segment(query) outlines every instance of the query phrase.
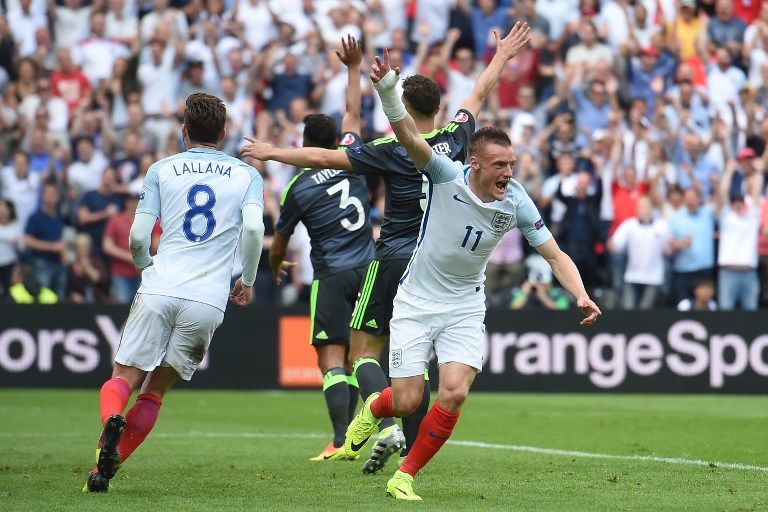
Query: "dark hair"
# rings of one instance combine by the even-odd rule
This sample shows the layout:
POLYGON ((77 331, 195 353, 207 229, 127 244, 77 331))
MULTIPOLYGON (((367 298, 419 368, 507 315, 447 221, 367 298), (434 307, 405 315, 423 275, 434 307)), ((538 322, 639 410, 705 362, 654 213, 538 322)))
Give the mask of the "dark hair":
POLYGON ((10 221, 13 221, 17 219, 15 204, 11 200, 5 199, 0 199, 0 203, 4 203, 6 204, 8 208, 10 213, 9 218, 10 221))
POLYGON ((434 80, 422 75, 414 75, 406 78, 403 82, 403 90, 402 99, 411 110, 425 117, 435 116, 439 109, 441 93, 438 85, 434 80))
POLYGON ((511 146, 512 144, 508 134, 503 129, 493 126, 486 126, 474 133, 470 139, 468 154, 472 155, 476 154, 479 148, 487 144, 497 144, 503 146, 511 146))
POLYGON ((336 131, 337 129, 335 120, 326 114, 307 114, 303 120, 304 124, 303 137, 303 145, 306 147, 316 147, 328 149, 334 149, 337 140, 336 131))
POLYGON ((190 140, 194 142, 200 143, 217 144, 225 127, 227 117, 226 108, 222 100, 214 96, 204 93, 193 93, 187 98, 183 121, 187 128, 187 132, 190 140))

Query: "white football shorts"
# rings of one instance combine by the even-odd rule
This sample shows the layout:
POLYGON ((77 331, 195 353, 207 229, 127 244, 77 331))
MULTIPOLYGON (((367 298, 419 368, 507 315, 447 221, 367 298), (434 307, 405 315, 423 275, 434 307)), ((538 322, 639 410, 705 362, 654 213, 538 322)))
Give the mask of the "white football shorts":
POLYGON ((484 324, 485 307, 483 294, 471 297, 465 302, 454 304, 436 302, 413 295, 400 287, 393 302, 393 315, 390 324, 390 356, 389 361, 390 377, 399 378, 423 375, 429 361, 433 348, 440 365, 449 362, 459 362, 475 368, 478 372, 482 371, 485 328, 484 324))
POLYGON ((115 358, 115 362, 123 365, 136 367, 145 371, 151 371, 160 366, 173 367, 183 380, 189 381, 208 350, 213 334, 223 320, 224 312, 213 306, 203 303, 169 296, 138 293, 132 305, 115 358))

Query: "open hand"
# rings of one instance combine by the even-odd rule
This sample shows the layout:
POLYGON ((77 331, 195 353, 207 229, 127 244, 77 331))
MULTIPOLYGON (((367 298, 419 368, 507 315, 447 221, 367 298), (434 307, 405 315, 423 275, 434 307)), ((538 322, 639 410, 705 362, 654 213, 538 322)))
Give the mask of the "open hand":
POLYGON ((510 31, 506 37, 501 40, 498 33, 495 29, 493 33, 496 43, 496 52, 507 60, 511 59, 518 55, 528 43, 531 39, 532 35, 531 29, 527 22, 518 21, 510 31))
MULTIPOLYGON (((390 70, 390 64, 388 50, 386 47, 383 52, 383 61, 379 56, 375 56, 374 61, 371 67, 372 70, 369 76, 374 84, 379 82, 390 70)), ((399 66, 394 68, 395 73, 399 76, 400 72, 399 66)))
POLYGON ((244 146, 241 150, 241 156, 253 158, 259 160, 269 160, 269 153, 273 148, 272 144, 265 143, 250 137, 243 137, 251 143, 244 146))
POLYGON ((341 39, 342 47, 342 51, 336 50, 334 51, 342 63, 349 68, 354 67, 358 67, 359 69, 362 60, 363 50, 362 43, 350 35, 347 35, 346 42, 344 38, 341 39))
POLYGON ((593 301, 587 297, 583 297, 578 299, 576 304, 586 318, 582 319, 579 325, 585 326, 589 326, 594 324, 602 313, 598 306, 593 301))

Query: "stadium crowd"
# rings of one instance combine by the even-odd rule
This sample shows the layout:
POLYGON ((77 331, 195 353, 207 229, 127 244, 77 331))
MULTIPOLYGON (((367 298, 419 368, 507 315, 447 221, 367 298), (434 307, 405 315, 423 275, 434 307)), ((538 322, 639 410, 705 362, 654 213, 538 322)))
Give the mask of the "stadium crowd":
MULTIPOLYGON (((286 147, 301 147, 302 119, 310 112, 323 112, 340 120, 345 108, 346 69, 332 52, 346 33, 364 39, 368 62, 384 46, 404 76, 419 73, 434 78, 444 93, 440 119, 449 121, 495 49, 493 30, 505 33, 517 19, 527 21, 536 33, 528 48, 508 64, 494 94, 478 118, 478 126, 493 124, 509 131, 518 155, 516 177, 535 200, 563 249, 578 263, 588 287, 605 306, 631 309, 669 306, 684 309, 753 309, 768 302, 768 203, 764 181, 768 127, 768 2, 749 0, 211 0, 63 0, 3 0, 0 18, 0 160, 0 294, 16 302, 130 303, 140 281, 128 250, 128 234, 144 175, 154 161, 182 150, 179 129, 185 98, 197 90, 221 96, 229 110, 228 133, 221 150, 236 156, 246 134, 286 147)), ((507 307, 569 308, 569 298, 553 284, 548 266, 512 231, 492 256, 486 285, 490 303, 507 307)), ((270 239, 267 235, 255 290, 257 303, 288 303, 305 299, 312 279, 308 236, 299 232, 292 239, 292 258, 300 263, 288 284, 274 286, 267 259, 270 239)), ((265 222, 268 236, 278 218, 280 193, 298 169, 274 162, 254 163, 265 176, 265 222)), ((388 134, 389 125, 363 73, 364 141, 388 134)), ((374 221, 383 211, 382 183, 369 179, 374 221)))

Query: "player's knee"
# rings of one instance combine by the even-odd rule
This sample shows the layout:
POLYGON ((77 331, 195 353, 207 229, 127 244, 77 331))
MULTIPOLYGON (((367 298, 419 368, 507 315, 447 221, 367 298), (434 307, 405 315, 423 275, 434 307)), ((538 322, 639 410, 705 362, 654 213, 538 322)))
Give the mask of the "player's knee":
POLYGON ((459 410, 465 401, 468 395, 469 389, 467 386, 446 384, 445 386, 441 386, 438 392, 438 399, 443 407, 451 411, 455 411, 459 410))
POLYGON ((415 412, 418 409, 422 402, 423 395, 423 391, 413 389, 415 390, 409 390, 401 393, 393 394, 393 410, 396 417, 404 417, 409 416, 415 412))

